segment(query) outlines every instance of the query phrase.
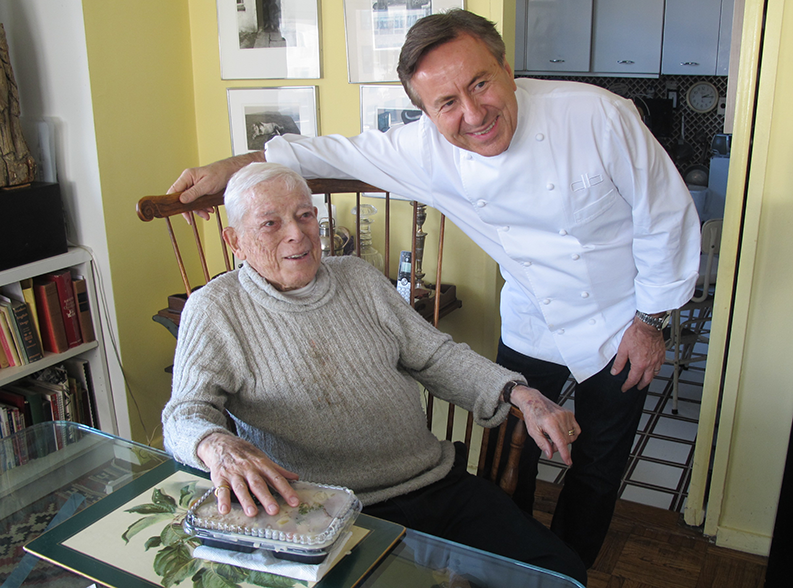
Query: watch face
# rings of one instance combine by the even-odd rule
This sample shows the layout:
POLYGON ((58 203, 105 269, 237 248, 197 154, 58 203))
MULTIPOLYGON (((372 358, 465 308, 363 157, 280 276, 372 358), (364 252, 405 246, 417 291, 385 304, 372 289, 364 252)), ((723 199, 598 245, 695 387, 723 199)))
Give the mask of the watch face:
POLYGON ((719 97, 719 93, 716 87, 712 84, 708 82, 702 81, 692 85, 688 91, 687 96, 687 102, 689 107, 696 112, 704 113, 709 111, 716 107, 719 97))

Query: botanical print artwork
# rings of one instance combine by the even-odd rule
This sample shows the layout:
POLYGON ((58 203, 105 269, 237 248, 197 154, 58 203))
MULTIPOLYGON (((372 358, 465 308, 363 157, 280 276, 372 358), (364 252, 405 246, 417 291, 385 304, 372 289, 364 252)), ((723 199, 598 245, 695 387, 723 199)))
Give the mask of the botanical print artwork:
POLYGON ((253 570, 192 558, 192 551, 200 543, 183 531, 182 522, 192 501, 205 493, 211 486, 210 481, 185 472, 176 472, 149 491, 143 493, 64 542, 64 545, 166 588, 177 586, 200 588, 240 588, 247 587, 286 588, 309 587, 306 582, 253 570))

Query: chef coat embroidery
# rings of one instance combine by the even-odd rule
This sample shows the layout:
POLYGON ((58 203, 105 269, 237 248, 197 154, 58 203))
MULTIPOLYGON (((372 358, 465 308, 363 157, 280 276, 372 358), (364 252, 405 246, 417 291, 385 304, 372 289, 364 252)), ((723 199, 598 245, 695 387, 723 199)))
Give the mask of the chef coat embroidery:
POLYGON ((587 174, 581 174, 581 181, 572 182, 571 187, 573 191, 579 191, 587 189, 602 182, 603 182, 603 176, 599 174, 591 177, 587 174))

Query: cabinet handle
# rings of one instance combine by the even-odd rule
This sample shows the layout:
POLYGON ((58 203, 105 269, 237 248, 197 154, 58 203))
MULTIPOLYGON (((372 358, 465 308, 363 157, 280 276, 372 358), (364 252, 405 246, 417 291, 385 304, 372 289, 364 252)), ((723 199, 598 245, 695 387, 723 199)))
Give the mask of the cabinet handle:
POLYGON ((635 63, 635 61, 631 60, 618 60, 617 63, 620 64, 627 65, 631 65, 635 63))
POLYGON ((697 62, 681 62, 680 66, 698 66, 701 65, 697 62))
POLYGON ((566 61, 563 59, 550 59, 552 60, 548 60, 552 63, 563 63, 566 61))

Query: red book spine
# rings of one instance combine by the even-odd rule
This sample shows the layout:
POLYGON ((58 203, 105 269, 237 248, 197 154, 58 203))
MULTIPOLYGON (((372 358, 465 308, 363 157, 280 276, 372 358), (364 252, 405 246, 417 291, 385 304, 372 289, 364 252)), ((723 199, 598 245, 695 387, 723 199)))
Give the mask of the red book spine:
POLYGON ((38 282, 34 282, 34 289, 41 333, 42 344, 45 351, 61 353, 69 349, 66 337, 61 310, 57 292, 57 286, 52 282, 38 282))
POLYGON ((11 346, 15 345, 14 344, 13 340, 9 340, 10 331, 4 317, 0 315, 0 344, 2 347, 5 355, 10 367, 13 367, 19 365, 16 361, 14 351, 11 346))
POLYGON ((57 288, 68 346, 70 348, 80 345, 82 342, 77 306, 74 295, 71 275, 68 269, 47 275, 46 278, 56 284, 57 288))

